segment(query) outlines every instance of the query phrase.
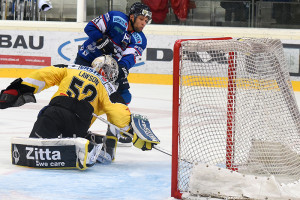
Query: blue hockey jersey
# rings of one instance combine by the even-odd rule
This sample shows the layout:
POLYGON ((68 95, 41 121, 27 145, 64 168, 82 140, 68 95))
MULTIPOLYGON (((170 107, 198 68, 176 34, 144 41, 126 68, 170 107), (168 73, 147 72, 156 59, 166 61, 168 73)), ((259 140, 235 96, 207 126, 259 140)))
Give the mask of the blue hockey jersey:
POLYGON ((83 44, 80 49, 78 53, 81 57, 90 62, 91 62, 97 57, 101 56, 102 52, 96 48, 96 41, 103 37, 103 35, 108 36, 113 43, 118 53, 114 56, 117 61, 119 65, 125 66, 127 70, 133 67, 136 62, 136 57, 141 56, 147 45, 147 40, 143 32, 128 32, 129 17, 122 12, 118 11, 111 11, 103 15, 97 17, 91 21, 87 24, 84 30, 89 37, 83 44))

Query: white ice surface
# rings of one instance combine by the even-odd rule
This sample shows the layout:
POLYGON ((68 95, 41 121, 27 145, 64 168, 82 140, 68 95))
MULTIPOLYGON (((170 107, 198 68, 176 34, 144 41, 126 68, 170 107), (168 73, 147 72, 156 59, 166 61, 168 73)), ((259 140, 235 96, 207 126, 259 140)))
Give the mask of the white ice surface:
MULTIPOLYGON (((48 103, 56 88, 53 87, 36 95, 37 103, 32 103, 24 105, 23 107, 0 110, 0 200, 14 199, 21 200, 81 200, 85 199, 92 200, 163 200, 172 199, 170 194, 171 170, 171 157, 155 150, 144 152, 134 147, 119 147, 117 150, 116 159, 114 163, 110 165, 104 165, 98 164, 91 168, 85 171, 73 170, 60 170, 38 169, 28 168, 16 166, 11 164, 10 142, 11 137, 28 137, 39 110, 48 103)), ((137 113, 145 115, 149 118, 153 131, 161 141, 160 147, 171 153, 171 124, 172 102, 172 86, 139 84, 131 84, 130 90, 133 95, 133 99, 129 107, 132 113, 137 113)), ((91 128, 92 131, 105 134, 106 125, 98 119, 91 128)), ((0 89, 5 88, 13 79, 2 79, 0 81, 0 89)))
MULTIPOLYGON (((10 142, 11 137, 27 137, 29 134, 39 111, 43 106, 47 105, 56 88, 54 87, 36 95, 37 100, 36 104, 31 103, 19 108, 13 108, 0 110, 0 200, 81 200, 85 199, 90 200, 174 200, 171 196, 170 192, 171 178, 171 157, 155 150, 144 152, 134 147, 118 147, 116 161, 110 165, 104 165, 98 164, 91 168, 85 171, 73 170, 56 170, 34 169, 16 166, 11 164, 10 142)), ((161 141, 160 147, 171 152, 172 138, 171 134, 172 118, 172 86, 140 84, 131 84, 131 92, 133 95, 133 99, 129 106, 131 112, 145 115, 149 118, 153 131, 161 141)), ((97 120, 90 130, 105 134, 106 126, 101 121, 97 120)), ((0 81, 0 89, 6 88, 13 79, 2 79, 0 81)), ((296 98, 299 106, 300 100, 300 93, 296 92, 296 98)))

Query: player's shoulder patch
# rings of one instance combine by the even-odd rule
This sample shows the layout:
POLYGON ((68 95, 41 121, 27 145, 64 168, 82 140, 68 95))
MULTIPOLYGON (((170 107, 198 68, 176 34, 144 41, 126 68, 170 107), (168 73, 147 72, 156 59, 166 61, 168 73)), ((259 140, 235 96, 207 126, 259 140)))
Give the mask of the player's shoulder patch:
POLYGON ((124 28, 127 28, 128 24, 127 19, 126 21, 123 17, 116 15, 117 16, 113 16, 113 22, 117 24, 118 24, 124 28))
POLYGON ((132 35, 131 35, 134 40, 133 43, 141 45, 143 45, 141 44, 146 45, 147 43, 147 41, 145 35, 141 32, 133 32, 132 35))
POLYGON ((115 87, 110 83, 108 81, 105 85, 104 83, 104 86, 109 96, 115 92, 116 92, 116 91, 115 87))
POLYGON ((109 96, 115 92, 116 92, 116 89, 115 88, 108 80, 101 76, 101 77, 100 79, 102 84, 106 90, 109 96))

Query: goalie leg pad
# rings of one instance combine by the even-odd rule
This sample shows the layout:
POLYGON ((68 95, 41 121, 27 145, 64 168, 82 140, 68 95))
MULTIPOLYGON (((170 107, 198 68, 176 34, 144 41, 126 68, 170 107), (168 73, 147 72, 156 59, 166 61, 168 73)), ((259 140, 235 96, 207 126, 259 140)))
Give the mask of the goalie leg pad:
POLYGON ((82 138, 66 138, 56 139, 30 138, 26 138, 16 137, 18 138, 13 138, 11 142, 12 164, 17 165, 37 168, 68 169, 73 168, 77 168, 81 170, 84 170, 93 165, 96 161, 96 159, 100 153, 103 144, 100 144, 95 146, 90 143, 89 140, 82 138))

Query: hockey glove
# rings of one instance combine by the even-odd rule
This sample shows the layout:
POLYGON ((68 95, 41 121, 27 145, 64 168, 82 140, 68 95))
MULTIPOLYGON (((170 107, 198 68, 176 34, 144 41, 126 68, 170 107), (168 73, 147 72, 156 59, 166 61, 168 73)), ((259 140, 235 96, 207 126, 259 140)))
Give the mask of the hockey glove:
POLYGON ((36 102, 36 100, 33 94, 34 90, 34 88, 26 85, 21 84, 23 80, 20 78, 12 82, 6 89, 1 91, 0 98, 0 109, 5 109, 11 107, 18 107, 30 102, 36 102))
POLYGON ((131 95, 129 91, 130 86, 127 78, 129 72, 128 71, 125 66, 119 65, 119 74, 117 79, 115 83, 117 86, 116 88, 118 92, 123 98, 126 104, 129 104, 131 100, 131 95))
POLYGON ((122 65, 119 65, 119 72, 117 81, 118 79, 127 78, 129 73, 126 67, 122 65))
POLYGON ((138 148, 144 151, 147 150, 152 150, 153 146, 159 144, 160 142, 159 140, 152 131, 150 127, 150 124, 147 118, 141 115, 136 114, 132 114, 131 117, 131 121, 133 136, 133 145, 138 148))
POLYGON ((98 40, 96 44, 98 49, 100 49, 101 50, 103 54, 108 55, 113 54, 117 54, 117 50, 115 48, 113 43, 109 38, 108 36, 104 35, 102 39, 98 40))

